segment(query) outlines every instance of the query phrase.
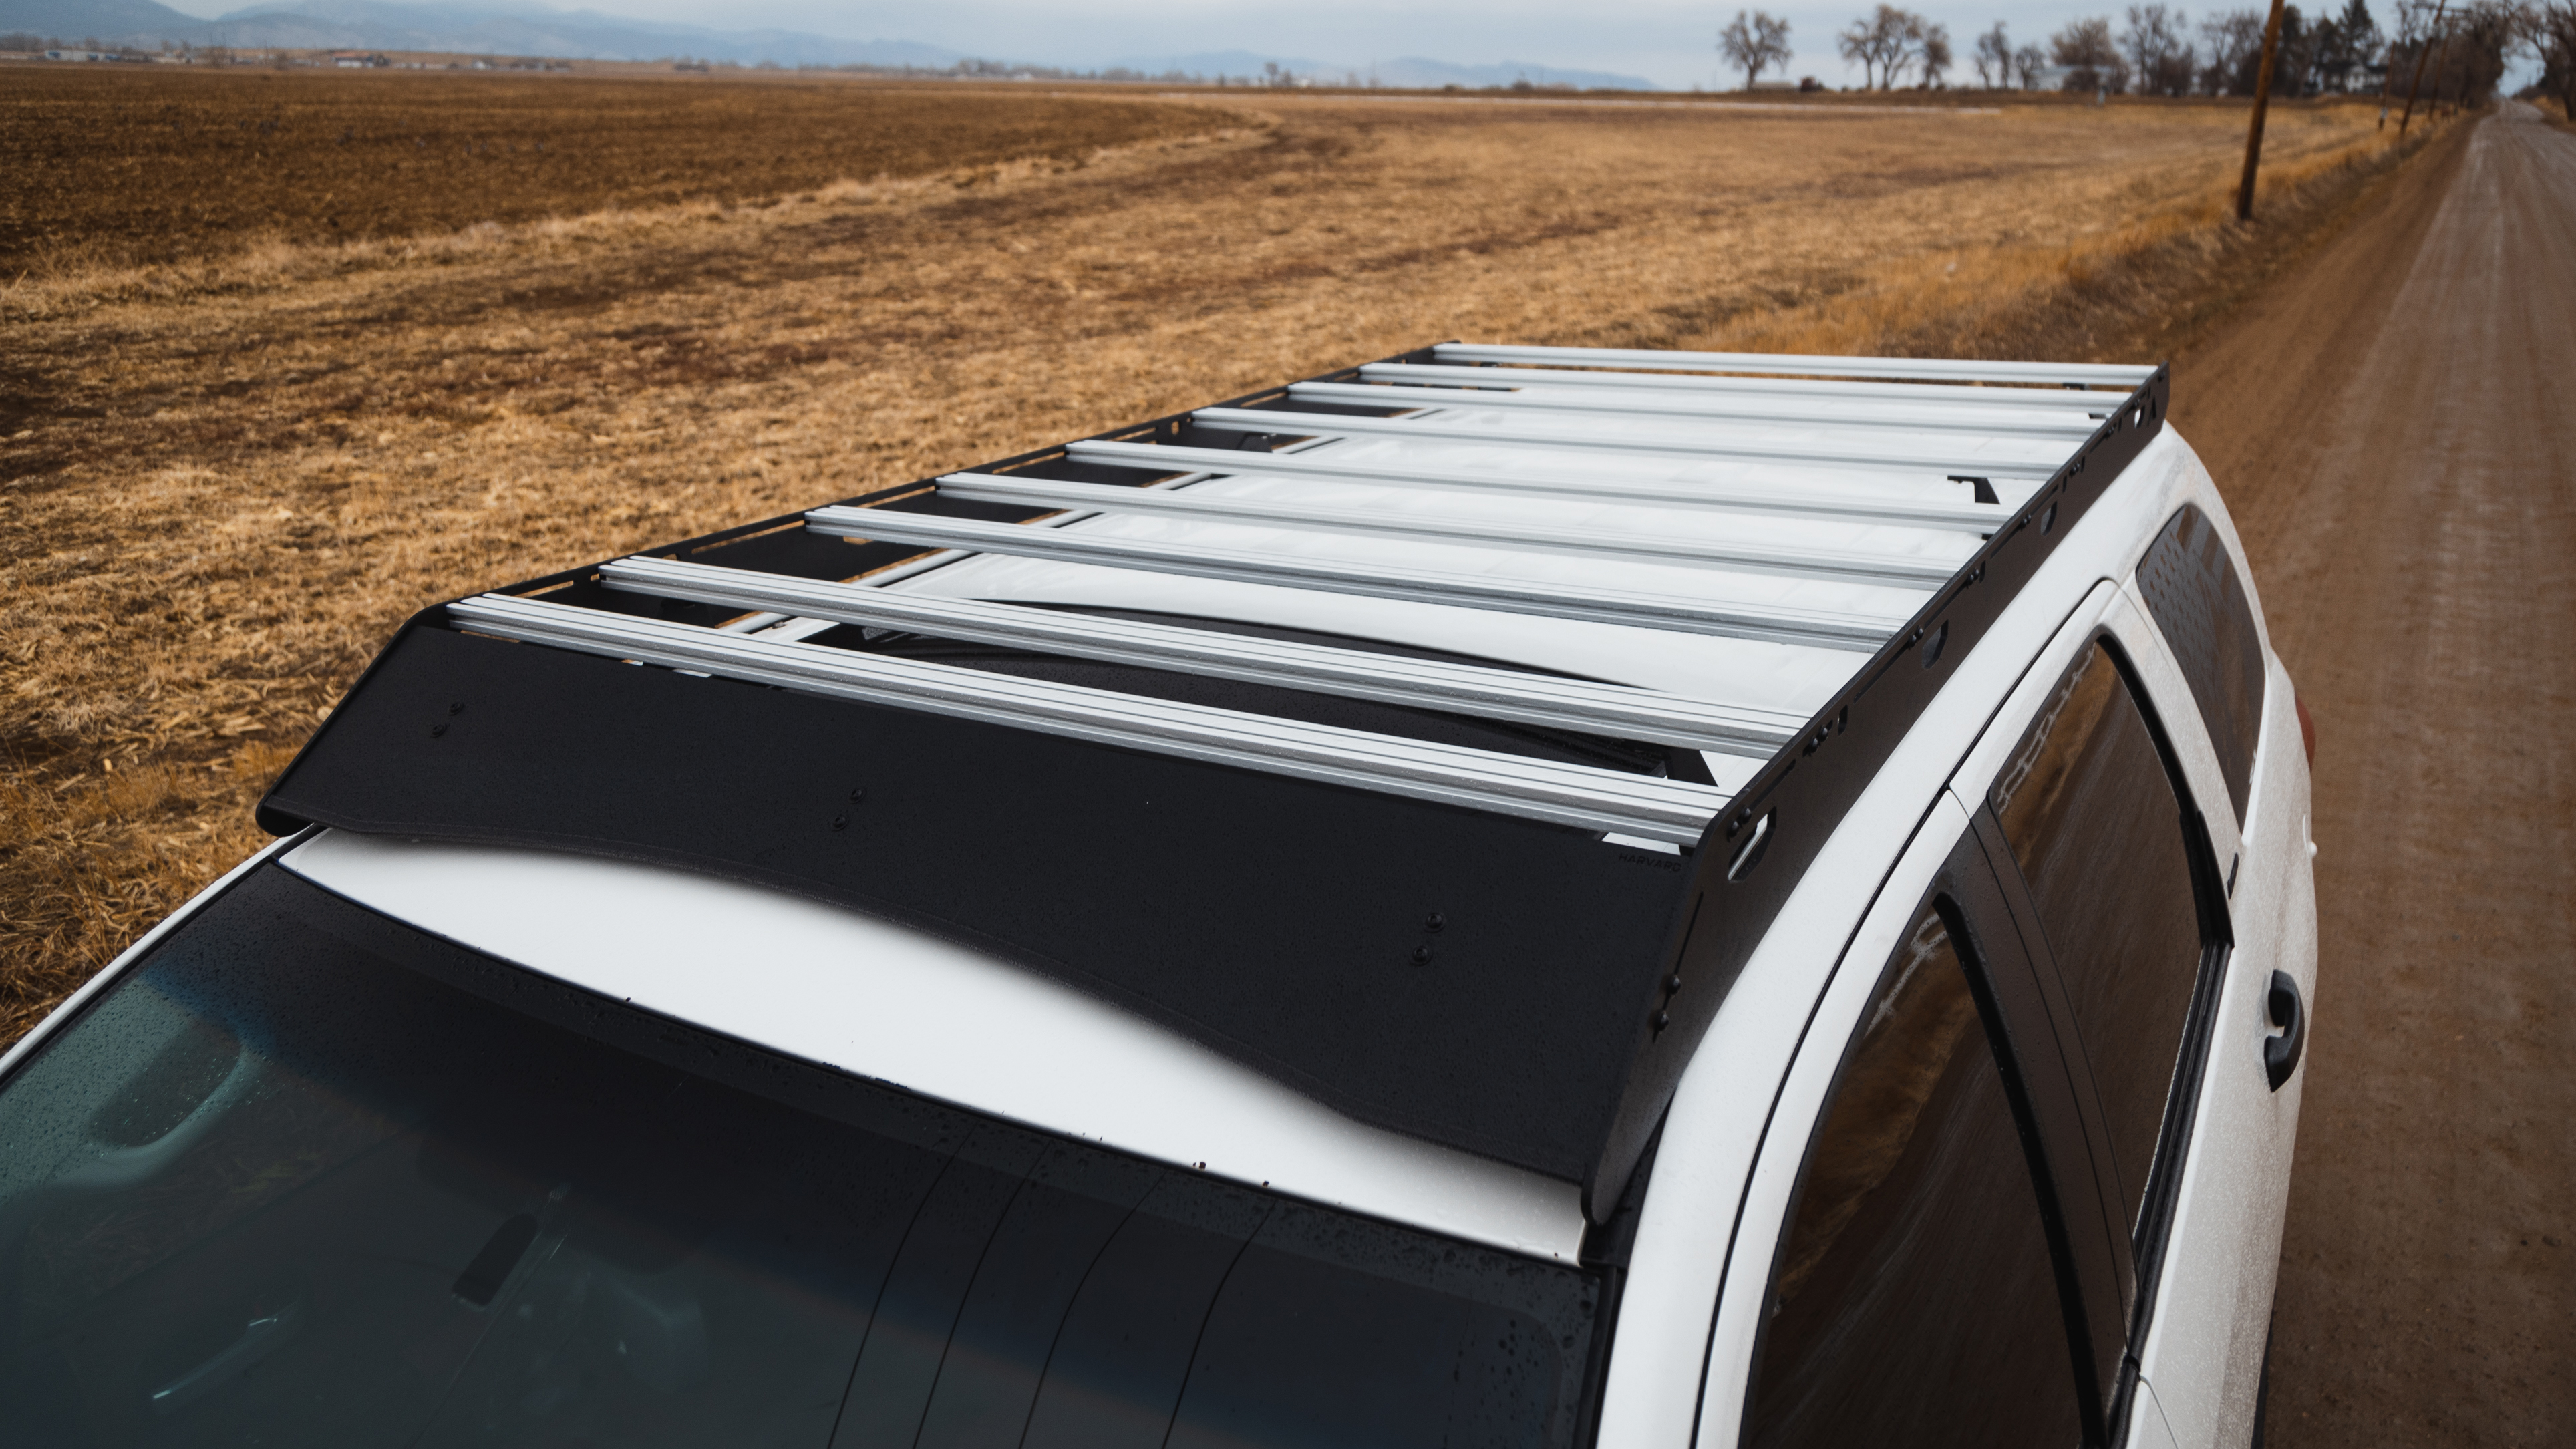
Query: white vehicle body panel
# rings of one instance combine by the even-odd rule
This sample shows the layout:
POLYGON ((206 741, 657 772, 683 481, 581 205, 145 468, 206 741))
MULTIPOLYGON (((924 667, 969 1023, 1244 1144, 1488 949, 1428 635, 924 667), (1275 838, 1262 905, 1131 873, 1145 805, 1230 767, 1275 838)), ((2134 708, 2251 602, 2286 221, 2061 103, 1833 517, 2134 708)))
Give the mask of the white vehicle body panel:
POLYGON ((774 890, 666 868, 551 852, 393 841, 326 830, 284 857, 286 868, 355 902, 461 944, 615 999, 793 1056, 1035 1126, 1339 1206, 1534 1255, 1573 1259, 1583 1220, 1574 1185, 1361 1124, 1155 1024, 1019 967, 909 928, 774 890))
MULTIPOLYGON (((1713 1250, 1705 1241, 1737 1206, 1720 1200, 1731 1187, 1741 1203, 1709 1343, 1696 1440, 1703 1447, 1735 1444, 1772 1260, 1805 1148, 1877 967, 2028 720, 2095 627, 2109 628, 2127 648, 2170 732, 2221 859, 2242 855, 2232 908, 2236 935, 2141 1377, 2160 1390, 2158 1416, 2186 1446, 2240 1443, 2250 1429, 2286 1193, 2299 1078, 2274 1095, 2263 1080, 2264 987, 2275 964, 2313 983, 2314 906, 2304 838, 2307 787, 2290 682, 2267 652, 2266 721, 2245 830, 2239 831, 2214 753, 2179 669, 2135 595, 2130 575, 2163 521, 2188 501, 2225 527, 2224 507, 2199 460, 2169 429, 2105 493, 1982 641, 1851 814, 1739 979, 1675 1098, 1634 1258, 1634 1286, 1671 1281, 1676 1300, 1713 1250), (1828 939, 1799 907, 1833 868, 1844 834, 1869 829, 1889 852, 1918 819, 1924 825, 1856 937, 1828 939), (1899 826, 1866 808, 1895 778, 1954 771, 1959 795, 1899 826), (1938 728, 1953 697, 2004 701, 1960 734, 1938 728), (1953 751, 1939 763, 1914 757, 1939 739, 1953 751), (1768 1100, 1753 1085, 1772 1069, 1783 1084, 1768 1100), (1706 1112, 1711 1129, 1685 1131, 1706 1112), (1857 961, 1855 972, 1819 963, 1857 961)), ((1635 1327, 1624 1308, 1602 1443, 1621 1409, 1641 1414, 1618 1444, 1680 1443, 1669 1404, 1646 1420, 1644 1395, 1622 1399, 1635 1327)), ((1676 1356, 1665 1346, 1638 1364, 1676 1356)))

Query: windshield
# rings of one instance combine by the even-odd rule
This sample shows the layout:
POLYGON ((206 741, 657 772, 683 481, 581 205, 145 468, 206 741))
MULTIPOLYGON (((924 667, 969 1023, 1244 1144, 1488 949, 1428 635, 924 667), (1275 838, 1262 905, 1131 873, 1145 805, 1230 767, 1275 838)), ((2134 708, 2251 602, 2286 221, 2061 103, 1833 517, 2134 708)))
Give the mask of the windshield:
POLYGON ((1571 1442, 1596 1323, 1592 1275, 1356 1217, 1000 1123, 670 1023, 413 931, 268 866, 201 911, 0 1085, 0 1391, 13 1441, 32 1444, 1032 1446, 1561 1445, 1571 1442))

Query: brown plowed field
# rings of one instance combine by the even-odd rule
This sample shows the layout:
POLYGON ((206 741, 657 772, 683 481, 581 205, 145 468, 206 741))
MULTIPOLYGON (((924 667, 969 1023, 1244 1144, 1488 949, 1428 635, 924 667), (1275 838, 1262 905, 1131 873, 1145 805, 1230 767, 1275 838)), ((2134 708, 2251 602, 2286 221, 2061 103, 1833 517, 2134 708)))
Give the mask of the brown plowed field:
POLYGON ((301 241, 391 237, 618 208, 787 196, 842 181, 911 176, 1025 157, 1076 163, 1098 149, 1222 127, 1222 112, 1163 103, 925 87, 863 87, 832 79, 718 80, 456 73, 292 72, 18 64, 0 78, 0 275, 32 265, 211 259, 257 237, 301 241))

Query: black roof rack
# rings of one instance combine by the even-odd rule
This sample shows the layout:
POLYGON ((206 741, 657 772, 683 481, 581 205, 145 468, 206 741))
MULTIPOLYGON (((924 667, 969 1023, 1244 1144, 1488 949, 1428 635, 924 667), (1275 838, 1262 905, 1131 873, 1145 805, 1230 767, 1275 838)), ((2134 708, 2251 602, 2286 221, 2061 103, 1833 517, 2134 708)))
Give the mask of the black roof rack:
MULTIPOLYGON (((587 566, 429 608, 407 622, 260 804, 260 824, 574 850, 713 872, 864 909, 1011 958, 1131 1008, 1362 1120, 1582 1184, 1595 1221, 1609 1214, 1718 1003, 1806 865, 1939 687, 2092 500, 2164 425, 2166 369, 1441 346, 949 474, 587 566), (2032 489, 2020 503, 1856 504, 1849 492, 1709 485, 1707 506, 1989 534, 1905 622, 1385 569, 1331 568, 1232 549, 1105 558, 1076 531, 1018 525, 1120 502, 1102 489, 1202 477, 1315 437, 1381 436, 1430 410, 1423 437, 1477 433, 1417 394, 1435 386, 1462 400, 1507 387, 1543 449, 1586 446, 1566 421, 1648 412, 1640 437, 1698 418, 1696 452, 1783 462, 1782 449, 1705 443, 1754 404, 1872 423, 1822 463, 1955 476, 1981 437, 2058 438, 2045 463, 1994 461, 1972 480, 1982 501, 2002 478, 2032 489), (1849 681, 1809 720, 1331 636, 879 592, 874 578, 953 546, 1579 618, 1853 650, 1849 681), (1764 761, 1737 790, 1719 789, 1699 763, 1702 748, 1764 761), (1892 449, 1876 424, 1914 420, 1945 439, 1933 456, 1892 449), (926 635, 981 656, 892 647, 926 635)), ((1577 467, 1521 467, 1455 482, 1684 504, 1670 485, 1612 484, 1577 467)), ((1277 455, 1281 473, 1439 488, 1438 469, 1333 462, 1331 445, 1277 455)), ((1727 567, 1866 571, 1868 559, 1726 559, 1727 567)), ((1357 525, 1269 510, 1286 527, 1357 525)), ((1494 547, 1546 544, 1495 529, 1494 547)))

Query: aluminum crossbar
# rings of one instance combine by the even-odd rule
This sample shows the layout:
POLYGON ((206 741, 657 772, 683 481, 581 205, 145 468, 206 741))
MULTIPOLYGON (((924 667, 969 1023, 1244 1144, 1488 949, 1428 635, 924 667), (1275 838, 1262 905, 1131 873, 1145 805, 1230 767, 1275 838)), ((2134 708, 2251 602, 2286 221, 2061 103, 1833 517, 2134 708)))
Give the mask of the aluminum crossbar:
POLYGON ((1454 574, 1111 536, 1076 529, 1034 527, 895 512, 889 509, 834 506, 808 512, 808 527, 825 534, 1356 595, 1871 653, 1895 631, 1895 621, 1862 615, 1581 587, 1478 575, 1454 574))
POLYGON ((1783 712, 1710 702, 1638 688, 1499 668, 1003 603, 894 592, 872 585, 810 580, 740 569, 638 556, 602 565, 603 580, 613 589, 716 605, 774 611, 757 617, 788 615, 1275 686, 1763 759, 1801 732, 1805 720, 1783 712))
POLYGON ((2093 431, 2094 421, 2067 409, 2052 417, 2012 418, 1950 411, 1947 415, 1899 416, 1826 406, 1784 407, 1777 402, 1725 401, 1722 394, 1697 399, 1686 395, 1626 394, 1538 394, 1457 387, 1301 382, 1289 386, 1290 396, 1301 400, 1389 407, 1530 410, 1618 416, 1644 416, 1901 431, 1966 432, 1998 436, 2079 439, 2093 431))
POLYGON ((1527 448, 1634 451, 1673 455, 1692 455, 1847 471, 1854 468, 1899 472, 1959 472, 2033 480, 2046 479, 2061 462, 2007 459, 1965 451, 1947 454, 1922 450, 1897 452, 1806 445, 1727 442, 1673 435, 1538 431, 1394 418, 1272 410, 1205 408, 1191 414, 1194 425, 1216 431, 1309 437, 1391 437, 1527 448))
POLYGON ((1663 396, 1734 395, 1785 398, 1848 400, 1873 406, 1890 405, 1928 409, 2105 415, 2126 400, 2116 393, 1894 381, 1839 381, 1735 375, 1681 374, 1428 364, 1372 363, 1359 369, 1364 381, 1414 383, 1490 388, 1580 388, 1602 393, 1629 392, 1663 396))
POLYGON ((1871 554, 1697 539, 1681 539, 1583 529, 1457 521, 1391 512, 1325 508, 1181 491, 967 473, 946 475, 937 480, 941 494, 970 500, 1089 511, 1190 517, 1222 522, 1276 524, 1296 529, 1354 533, 1374 537, 1412 538, 1457 545, 1552 552, 1894 586, 1935 587, 1955 574, 1961 562, 1893 554, 1871 554))
POLYGON ((1785 375, 1948 380, 2133 389, 2154 375, 2154 367, 2136 365, 1879 358, 1869 357, 1516 346, 1449 343, 1431 349, 1441 361, 1541 364, 1582 367, 1751 372, 1785 375))
POLYGON ((1955 503, 1777 491, 1699 480, 1671 481, 1419 467, 1338 460, 1329 449, 1288 454, 1087 439, 1066 444, 1066 455, 1077 461, 1170 472, 1325 478, 1376 485, 1452 491, 1487 491, 1585 501, 1715 509, 1913 525, 1988 534, 2010 518, 2010 508, 1999 504, 1955 503))
POLYGON ((893 659, 807 643, 785 642, 529 599, 484 595, 447 606, 452 621, 500 637, 767 685, 1021 728, 1614 834, 1693 846, 1731 797, 1709 786, 1167 701, 920 661, 893 659))

